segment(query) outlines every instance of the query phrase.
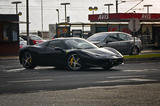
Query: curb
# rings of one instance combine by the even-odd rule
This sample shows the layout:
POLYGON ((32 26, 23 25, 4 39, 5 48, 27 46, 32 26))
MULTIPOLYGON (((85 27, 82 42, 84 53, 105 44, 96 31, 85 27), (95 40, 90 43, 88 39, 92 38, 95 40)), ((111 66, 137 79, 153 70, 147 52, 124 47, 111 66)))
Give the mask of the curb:
POLYGON ((149 61, 147 62, 152 61, 160 61, 160 57, 154 57, 150 58, 135 58, 125 59, 124 57, 124 63, 131 62, 142 62, 147 61, 145 62, 149 61))
POLYGON ((20 58, 17 56, 0 56, 0 60, 16 60, 20 58))

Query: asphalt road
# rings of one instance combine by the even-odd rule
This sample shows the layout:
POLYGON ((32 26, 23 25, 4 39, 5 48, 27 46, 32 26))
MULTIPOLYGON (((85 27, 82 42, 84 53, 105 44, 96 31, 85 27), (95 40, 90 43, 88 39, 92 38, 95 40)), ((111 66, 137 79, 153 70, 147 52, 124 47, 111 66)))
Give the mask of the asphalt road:
POLYGON ((35 69, 29 70, 24 69, 21 65, 20 65, 18 60, 1 60, 0 63, 0 94, 6 94, 27 93, 35 93, 41 91, 49 91, 66 90, 84 88, 90 87, 109 86, 133 85, 146 84, 155 83, 159 83, 160 81, 160 62, 156 61, 150 62, 132 63, 128 63, 115 67, 114 67, 110 70, 104 70, 100 68, 94 68, 86 70, 74 72, 73 71, 61 70, 56 69, 53 67, 36 67, 35 69))

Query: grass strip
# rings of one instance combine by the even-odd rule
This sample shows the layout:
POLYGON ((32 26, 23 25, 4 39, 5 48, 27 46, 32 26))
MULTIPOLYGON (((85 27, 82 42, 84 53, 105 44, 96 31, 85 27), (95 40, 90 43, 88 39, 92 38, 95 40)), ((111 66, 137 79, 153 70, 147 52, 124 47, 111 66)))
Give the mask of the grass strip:
POLYGON ((160 59, 160 54, 141 54, 139 55, 134 55, 124 56, 125 59, 138 58, 158 58, 159 57, 160 59))

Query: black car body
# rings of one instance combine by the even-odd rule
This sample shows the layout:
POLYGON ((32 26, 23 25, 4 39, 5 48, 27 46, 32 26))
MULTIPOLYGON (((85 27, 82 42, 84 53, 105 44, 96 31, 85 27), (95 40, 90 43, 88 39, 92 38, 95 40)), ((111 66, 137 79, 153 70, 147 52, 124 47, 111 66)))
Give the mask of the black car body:
POLYGON ((68 38, 57 38, 53 40, 47 41, 40 44, 35 45, 31 45, 20 49, 19 55, 20 63, 26 68, 33 68, 36 66, 49 66, 62 67, 66 67, 70 70, 79 70, 83 68, 97 66, 104 67, 102 68, 108 69, 112 67, 123 63, 123 56, 116 50, 112 48, 99 48, 93 44, 84 39, 80 38, 74 38, 70 37, 68 38))
POLYGON ((89 41, 95 44, 100 47, 111 47, 119 51, 120 53, 130 55, 136 55, 140 53, 142 49, 142 43, 140 39, 136 37, 135 38, 131 35, 127 33, 121 32, 99 32, 101 33, 96 33, 91 36, 88 38, 86 39, 89 41))

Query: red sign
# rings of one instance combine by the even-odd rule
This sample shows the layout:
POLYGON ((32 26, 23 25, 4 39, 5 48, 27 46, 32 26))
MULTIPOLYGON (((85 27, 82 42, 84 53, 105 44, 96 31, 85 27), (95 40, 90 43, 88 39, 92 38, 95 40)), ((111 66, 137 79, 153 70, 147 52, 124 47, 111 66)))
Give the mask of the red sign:
POLYGON ((113 13, 115 14, 97 14, 89 15, 89 17, 88 17, 91 22, 99 22, 114 21, 121 21, 119 20, 124 21, 128 21, 133 18, 139 19, 141 21, 160 21, 160 14, 155 14, 157 13, 152 14, 140 13, 117 13, 119 14, 113 13))

